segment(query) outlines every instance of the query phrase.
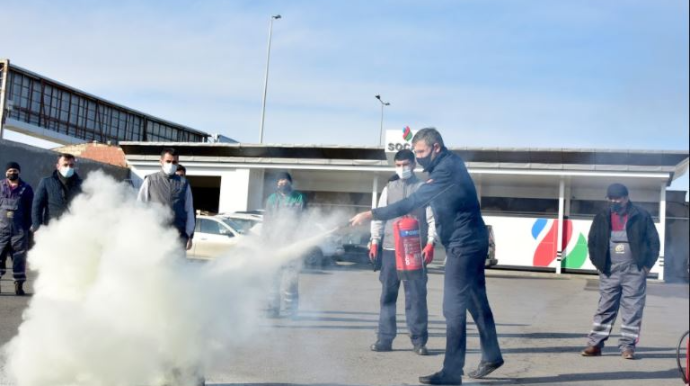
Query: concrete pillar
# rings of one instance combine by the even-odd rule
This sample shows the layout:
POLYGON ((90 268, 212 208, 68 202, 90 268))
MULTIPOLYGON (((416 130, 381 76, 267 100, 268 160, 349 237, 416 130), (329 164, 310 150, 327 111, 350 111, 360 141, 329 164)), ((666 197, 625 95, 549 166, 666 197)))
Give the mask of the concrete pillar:
POLYGON ((666 185, 664 182, 661 186, 660 193, 659 218, 660 223, 659 226, 660 248, 660 255, 657 262, 658 272, 658 280, 664 280, 664 267, 665 245, 666 221, 666 185))
POLYGON ((563 239, 565 198, 565 182, 562 177, 559 182, 559 194, 558 217, 557 246, 556 270, 556 274, 561 274, 562 270, 563 250, 564 248, 563 243, 563 239))
POLYGON ((8 88, 9 66, 10 65, 9 60, 2 60, 0 63, 1 68, 0 69, 0 109, 0 139, 4 138, 3 137, 3 129, 6 118, 8 88))
POLYGON ((378 178, 376 174, 375 174, 373 179, 372 188, 372 209, 377 207, 378 201, 378 178))
POLYGON ((219 202, 219 213, 226 213, 238 211, 244 211, 248 210, 250 199, 249 190, 251 173, 249 169, 235 169, 237 170, 226 171, 221 173, 220 199, 219 202))

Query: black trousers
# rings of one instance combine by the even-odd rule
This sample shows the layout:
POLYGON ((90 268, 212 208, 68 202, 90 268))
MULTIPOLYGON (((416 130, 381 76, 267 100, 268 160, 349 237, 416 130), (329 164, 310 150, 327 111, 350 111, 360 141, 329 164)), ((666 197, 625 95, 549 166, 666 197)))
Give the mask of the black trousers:
MULTIPOLYGON (((396 305, 401 281, 397 275, 395 259, 395 251, 383 249, 381 259, 382 264, 379 279, 382 285, 382 291, 380 299, 380 312, 378 332, 378 339, 389 343, 397 336, 396 305)), ((428 337, 427 279, 426 273, 422 279, 403 281, 405 297, 405 311, 406 321, 412 343, 415 346, 427 345, 428 337)))
POLYGON ((466 251, 456 247, 447 248, 447 255, 444 282, 443 312, 447 325, 447 332, 446 351, 443 368, 444 372, 452 376, 462 376, 465 362, 466 344, 466 327, 467 311, 469 311, 474 320, 479 333, 482 355, 482 361, 493 363, 503 361, 498 341, 494 318, 487 298, 485 274, 485 261, 487 254, 487 249, 483 248, 475 251, 466 251))

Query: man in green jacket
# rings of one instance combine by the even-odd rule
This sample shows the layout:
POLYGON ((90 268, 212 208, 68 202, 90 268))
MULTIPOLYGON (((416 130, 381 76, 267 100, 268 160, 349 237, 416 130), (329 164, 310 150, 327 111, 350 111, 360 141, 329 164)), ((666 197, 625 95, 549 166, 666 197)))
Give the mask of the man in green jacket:
MULTIPOLYGON (((307 206, 305 194, 292 189, 292 176, 286 172, 282 172, 277 175, 276 191, 269 196, 265 206, 263 230, 265 236, 274 244, 283 245, 292 240, 293 232, 307 206)), ((269 300, 268 312, 270 317, 280 317, 281 305, 286 315, 294 317, 297 313, 299 302, 299 294, 298 285, 301 260, 294 260, 281 268, 275 278, 269 300)))

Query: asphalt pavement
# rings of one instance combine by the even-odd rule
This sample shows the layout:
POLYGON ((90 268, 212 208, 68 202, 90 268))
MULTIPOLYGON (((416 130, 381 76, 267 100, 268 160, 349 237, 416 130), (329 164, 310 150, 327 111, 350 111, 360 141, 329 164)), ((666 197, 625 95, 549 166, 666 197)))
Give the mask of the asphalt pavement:
MULTIPOLYGON (((429 321, 429 356, 421 357, 413 353, 404 322, 404 301, 401 290, 398 305, 399 334, 390 353, 376 353, 369 350, 376 337, 380 288, 377 275, 365 265, 341 264, 327 269, 304 271, 300 279, 301 309, 296 319, 261 320, 257 335, 221 360, 207 374, 207 384, 220 386, 239 385, 417 385, 419 376, 433 373, 441 368, 445 345, 445 323, 441 311, 443 274, 440 266, 430 268, 428 289, 429 321)), ((483 380, 463 379, 465 385, 682 385, 676 365, 675 348, 681 335, 689 328, 689 290, 687 284, 666 284, 649 280, 647 302, 637 360, 625 360, 620 357, 616 346, 619 323, 614 328, 614 335, 601 358, 584 358, 578 354, 584 346, 598 299, 598 280, 595 276, 489 270, 487 284, 490 301, 497 323, 499 339, 507 364, 483 380)), ((4 344, 15 335, 29 297, 14 297, 11 279, 1 281, 0 306, 0 344, 4 344)), ((466 372, 476 367, 480 358, 478 333, 468 316, 468 347, 466 372)))

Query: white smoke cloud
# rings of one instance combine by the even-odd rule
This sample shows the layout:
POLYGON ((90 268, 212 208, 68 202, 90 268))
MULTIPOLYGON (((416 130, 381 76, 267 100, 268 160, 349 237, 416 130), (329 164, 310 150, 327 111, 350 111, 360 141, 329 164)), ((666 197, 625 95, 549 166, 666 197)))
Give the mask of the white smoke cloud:
MULTIPOLYGON (((131 188, 96 171, 85 181, 83 194, 74 200, 69 214, 36 232, 36 245, 29 255, 30 268, 38 271, 34 295, 25 314, 17 336, 3 348, 7 377, 19 386, 82 386, 159 385, 174 372, 178 372, 186 382, 228 356, 232 349, 252 338, 266 302, 268 290, 275 271, 282 264, 312 248, 324 235, 311 229, 308 237, 296 236, 301 241, 280 250, 255 237, 246 237, 226 255, 207 263, 188 261, 177 243, 177 232, 166 225, 170 215, 161 206, 138 203, 131 188)), ((303 220, 302 225, 314 224, 303 220)))

